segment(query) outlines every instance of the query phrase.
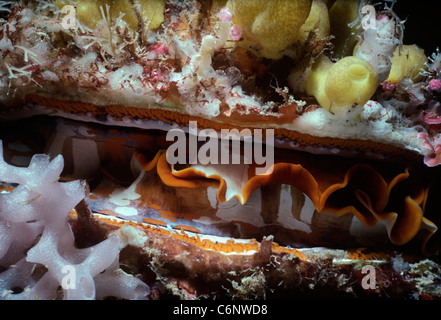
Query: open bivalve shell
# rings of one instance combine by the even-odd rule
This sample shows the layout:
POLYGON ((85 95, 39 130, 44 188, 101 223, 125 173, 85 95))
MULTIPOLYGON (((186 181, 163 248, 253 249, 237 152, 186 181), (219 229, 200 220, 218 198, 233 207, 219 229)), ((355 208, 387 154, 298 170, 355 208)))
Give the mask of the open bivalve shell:
MULTIPOLYGON (((76 246, 82 248, 119 237, 119 266, 149 287, 148 298, 168 298, 174 296, 184 299, 300 297, 357 297, 440 298, 438 259, 440 246, 438 204, 440 188, 440 55, 436 52, 429 57, 416 45, 403 43, 405 29, 393 6, 345 1, 221 1, 78 1, 23 1, 17 4, 3 4, 0 32, 0 133, 6 163, 26 168, 35 153, 64 158, 64 168, 58 181, 83 181, 85 196, 68 215, 76 246), (365 282, 372 271, 375 284, 365 282)), ((4 181, 3 188, 6 194, 17 186, 4 181)))

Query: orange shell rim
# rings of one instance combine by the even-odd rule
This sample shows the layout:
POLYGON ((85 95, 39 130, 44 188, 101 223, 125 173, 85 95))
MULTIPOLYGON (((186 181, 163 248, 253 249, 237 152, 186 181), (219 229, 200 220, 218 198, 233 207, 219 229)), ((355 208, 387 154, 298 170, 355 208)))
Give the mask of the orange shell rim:
MULTIPOLYGON (((234 118, 225 116, 219 120, 212 120, 197 116, 189 115, 178 111, 156 108, 143 108, 119 105, 96 105, 91 103, 79 101, 71 101, 34 95, 28 95, 26 98, 20 101, 21 104, 32 103, 44 106, 55 111, 60 111, 68 113, 81 114, 91 113, 95 115, 108 115, 118 118, 128 117, 132 119, 153 120, 159 120, 169 124, 174 123, 185 126, 191 121, 196 121, 201 128, 209 128, 219 131, 222 129, 238 129, 246 127, 252 131, 260 128, 256 125, 240 123, 234 118)), ((399 157, 413 161, 419 161, 424 157, 413 151, 396 146, 370 140, 351 139, 330 137, 320 137, 284 128, 279 128, 273 126, 267 128, 274 128, 274 136, 282 140, 291 141, 295 142, 302 147, 309 147, 318 148, 325 147, 331 149, 335 148, 345 151, 356 151, 360 154, 378 154, 396 158, 399 157)))

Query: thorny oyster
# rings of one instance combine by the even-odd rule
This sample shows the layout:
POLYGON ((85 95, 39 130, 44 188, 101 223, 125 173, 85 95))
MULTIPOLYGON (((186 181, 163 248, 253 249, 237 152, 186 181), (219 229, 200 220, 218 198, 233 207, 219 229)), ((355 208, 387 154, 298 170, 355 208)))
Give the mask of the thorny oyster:
MULTIPOLYGON (((42 152, 54 157, 61 153, 66 161, 62 180, 86 180, 89 192, 70 217, 78 247, 97 243, 115 232, 130 244, 120 252, 120 263, 127 272, 137 275, 152 288, 150 298, 173 295, 183 298, 239 298, 311 295, 439 298, 438 233, 437 199, 441 157, 440 126, 441 55, 436 52, 427 59, 423 50, 412 44, 403 44, 404 26, 391 7, 343 0, 246 1, 242 0, 182 1, 75 1, 41 1, 1 2, 0 69, 1 138, 5 146, 5 160, 25 167, 30 155, 42 152), (185 161, 171 165, 166 150, 173 144, 165 133, 182 128, 192 134, 191 121, 213 133, 236 129, 274 133, 274 164, 266 174, 257 175, 258 161, 223 164, 185 161), (377 285, 370 289, 363 288, 364 265, 374 265, 377 285)), ((208 145, 200 144, 192 152, 200 153, 208 145)))

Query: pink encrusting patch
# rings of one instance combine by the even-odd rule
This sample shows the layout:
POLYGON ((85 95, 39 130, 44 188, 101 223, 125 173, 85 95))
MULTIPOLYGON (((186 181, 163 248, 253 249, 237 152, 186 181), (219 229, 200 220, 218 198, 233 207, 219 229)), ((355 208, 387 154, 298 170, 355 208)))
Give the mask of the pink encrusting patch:
POLYGON ((428 114, 424 115, 424 119, 425 123, 433 125, 436 124, 441 124, 441 116, 439 116, 435 114, 431 113, 426 113, 428 114))
POLYGON ((437 91, 437 90, 441 89, 441 80, 437 79, 433 79, 429 81, 429 89, 433 91, 437 91))
POLYGON ((230 36, 231 40, 235 41, 239 41, 241 39, 242 35, 242 28, 240 26, 236 25, 234 25, 230 30, 230 36))
POLYGON ((232 14, 230 10, 227 8, 225 7, 220 10, 220 21, 224 23, 233 21, 232 20, 232 14))

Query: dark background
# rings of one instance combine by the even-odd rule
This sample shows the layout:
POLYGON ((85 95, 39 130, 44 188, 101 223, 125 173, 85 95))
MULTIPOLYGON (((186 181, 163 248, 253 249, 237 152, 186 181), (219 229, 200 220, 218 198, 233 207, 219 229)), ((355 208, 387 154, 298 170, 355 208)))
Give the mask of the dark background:
POLYGON ((441 1, 435 1, 419 0, 409 1, 397 0, 395 3, 393 8, 395 13, 399 16, 401 20, 406 20, 404 32, 404 44, 416 44, 425 49, 426 55, 430 56, 439 47, 441 50, 441 1))

